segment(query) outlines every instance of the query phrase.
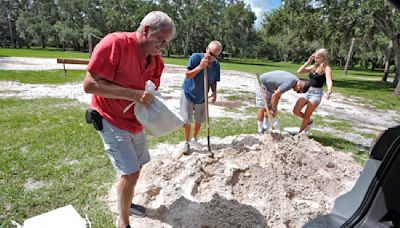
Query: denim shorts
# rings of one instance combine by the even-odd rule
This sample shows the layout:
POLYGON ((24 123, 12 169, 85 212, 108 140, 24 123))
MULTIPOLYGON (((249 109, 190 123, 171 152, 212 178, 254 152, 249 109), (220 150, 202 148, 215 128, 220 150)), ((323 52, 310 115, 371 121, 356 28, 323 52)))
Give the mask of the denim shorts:
POLYGON ((323 89, 321 88, 310 87, 308 91, 304 94, 304 98, 310 102, 313 103, 317 103, 319 104, 321 102, 323 94, 323 89))
POLYGON ((105 149, 107 153, 110 160, 117 171, 121 175, 128 175, 136 172, 140 170, 141 165, 147 164, 150 160, 150 157, 147 144, 147 140, 145 135, 143 131, 139 133, 135 134, 118 128, 109 123, 106 119, 102 118, 103 126, 103 130, 98 131, 103 141, 105 149))
POLYGON ((189 124, 192 122, 193 116, 194 115, 195 122, 197 123, 201 123, 205 122, 206 118, 205 113, 205 103, 199 104, 195 104, 187 99, 183 90, 181 94, 180 105, 180 114, 184 122, 184 124, 189 124))
MULTIPOLYGON (((257 83, 256 96, 256 107, 261 108, 265 108, 265 105, 262 97, 262 93, 258 84, 257 83)), ((265 89, 264 90, 265 99, 267 100, 269 109, 271 109, 272 108, 271 101, 272 92, 269 91, 265 89)))

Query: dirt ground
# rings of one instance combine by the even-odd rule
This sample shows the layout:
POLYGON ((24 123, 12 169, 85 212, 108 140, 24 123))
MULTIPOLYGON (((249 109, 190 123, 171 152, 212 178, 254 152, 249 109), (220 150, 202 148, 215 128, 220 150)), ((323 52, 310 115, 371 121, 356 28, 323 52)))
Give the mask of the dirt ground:
MULTIPOLYGON (((335 151, 331 148, 325 147, 304 135, 293 136, 283 133, 271 133, 264 136, 252 135, 240 135, 221 139, 215 137, 211 138, 214 159, 210 158, 206 151, 197 151, 187 157, 177 153, 179 145, 161 144, 150 151, 152 158, 149 164, 144 165, 133 202, 144 204, 148 209, 148 215, 144 218, 132 218, 132 227, 285 227, 300 227, 312 218, 330 211, 337 196, 351 189, 361 170, 360 165, 353 160, 350 153, 335 151)), ((347 97, 334 93, 331 100, 324 100, 314 115, 326 116, 330 115, 350 122, 354 129, 363 129, 363 131, 342 132, 325 127, 318 130, 331 132, 352 142, 368 147, 372 140, 363 138, 361 132, 376 134, 382 130, 399 123, 399 114, 393 111, 379 111, 370 106, 359 104, 356 99, 347 97)), ((221 75, 221 81, 218 85, 219 94, 217 103, 210 106, 210 117, 230 117, 238 119, 255 118, 255 114, 245 114, 244 109, 254 106, 254 94, 256 82, 254 75, 235 71, 223 71, 221 75), (235 102, 227 98, 234 95, 244 98, 235 102)), ((71 98, 89 105, 90 95, 83 93, 82 83, 69 83, 61 85, 39 85, 0 81, 0 91, 3 97, 17 97, 23 99, 46 97, 71 98)), ((167 105, 177 113, 185 67, 168 65, 163 75, 160 90, 167 105)), ((49 60, 43 61, 41 65, 36 59, 18 58, 14 59, 0 58, 0 69, 21 69, 25 63, 29 65, 28 69, 61 69, 61 65, 49 60)), ((280 111, 291 111, 297 96, 292 90, 282 96, 279 106, 280 111)), ((109 204, 112 211, 117 212, 116 197, 116 185, 114 185, 105 200, 109 204)), ((203 145, 207 144, 205 139, 200 139, 203 145)))

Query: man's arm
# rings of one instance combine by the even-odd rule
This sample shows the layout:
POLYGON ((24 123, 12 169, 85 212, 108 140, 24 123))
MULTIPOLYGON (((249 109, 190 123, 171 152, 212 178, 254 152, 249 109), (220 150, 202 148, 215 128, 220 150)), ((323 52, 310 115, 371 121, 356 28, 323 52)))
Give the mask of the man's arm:
POLYGON ((194 77, 201 71, 206 67, 207 67, 210 56, 207 54, 206 53, 200 62, 200 64, 193 69, 191 70, 187 70, 186 75, 186 79, 190 79, 194 77))
POLYGON ((148 93, 143 90, 137 90, 131 89, 117 85, 111 82, 104 79, 98 75, 87 71, 83 84, 84 90, 87 93, 91 93, 102 97, 127 100, 131 101, 135 101, 142 104, 147 105, 153 102, 154 97, 152 94, 148 93))
POLYGON ((273 117, 275 117, 277 113, 277 109, 280 98, 282 94, 282 92, 278 89, 272 94, 271 99, 271 109, 273 117))
POLYGON ((217 83, 215 80, 213 84, 211 84, 212 96, 211 94, 212 99, 211 102, 214 103, 215 103, 215 102, 217 98, 217 91, 216 93, 217 89, 217 83))

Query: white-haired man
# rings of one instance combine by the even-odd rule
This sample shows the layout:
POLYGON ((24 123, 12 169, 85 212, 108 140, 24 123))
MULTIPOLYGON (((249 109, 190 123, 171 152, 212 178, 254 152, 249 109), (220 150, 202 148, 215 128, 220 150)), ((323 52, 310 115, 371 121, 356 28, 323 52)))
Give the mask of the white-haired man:
POLYGON ((148 105, 153 102, 154 96, 144 90, 146 81, 151 80, 158 89, 162 72, 164 68, 164 63, 159 52, 174 38, 176 30, 173 20, 165 13, 160 11, 154 11, 147 14, 142 20, 136 32, 117 32, 109 34, 99 42, 93 52, 84 81, 84 91, 93 94, 91 106, 100 116, 100 121, 96 127, 103 141, 105 149, 113 165, 121 176, 118 183, 117 192, 118 196, 119 216, 117 223, 118 227, 130 227, 129 218, 130 214, 145 216, 146 210, 143 206, 132 204, 135 186, 139 177, 141 167, 150 160, 147 144, 147 140, 143 132, 143 127, 136 119, 133 106, 126 112, 122 111, 133 101, 144 105, 148 105))

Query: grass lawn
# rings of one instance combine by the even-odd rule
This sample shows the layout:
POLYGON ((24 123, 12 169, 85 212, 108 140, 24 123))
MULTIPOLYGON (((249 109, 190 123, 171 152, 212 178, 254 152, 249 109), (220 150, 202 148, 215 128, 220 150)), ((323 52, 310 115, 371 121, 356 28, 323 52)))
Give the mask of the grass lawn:
POLYGON ((50 58, 74 58, 89 59, 89 53, 70 51, 62 51, 61 49, 53 48, 48 48, 44 49, 37 47, 33 47, 29 49, 24 49, 4 48, 0 48, 0 57, 29 57, 50 58))
POLYGON ((5 81, 15 81, 23 83, 38 84, 61 84, 71 82, 79 82, 83 81, 85 75, 85 71, 79 70, 68 70, 66 77, 64 74, 64 70, 59 70, 37 71, 26 71, 4 70, 0 70, 0 80, 5 81))

